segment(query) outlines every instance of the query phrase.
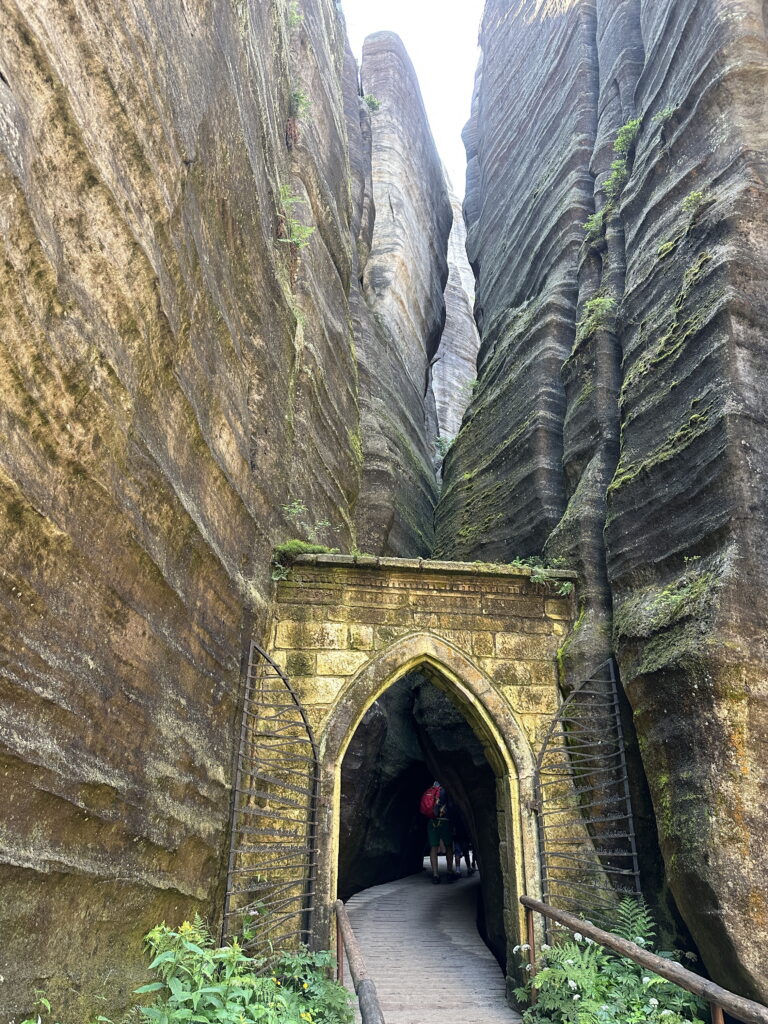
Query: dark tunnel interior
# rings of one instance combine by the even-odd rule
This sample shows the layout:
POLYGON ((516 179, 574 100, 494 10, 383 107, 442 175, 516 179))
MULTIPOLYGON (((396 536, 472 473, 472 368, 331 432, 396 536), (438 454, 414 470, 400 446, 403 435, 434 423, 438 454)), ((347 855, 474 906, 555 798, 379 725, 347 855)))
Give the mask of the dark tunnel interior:
POLYGON ((503 893, 495 774, 487 761, 481 743, 459 709, 442 689, 423 673, 415 670, 394 684, 373 704, 357 729, 343 760, 339 857, 339 896, 343 901, 363 889, 423 871, 423 859, 427 851, 425 818, 418 813, 421 793, 438 778, 462 813, 476 853, 481 879, 478 903, 478 930, 503 969, 507 961, 503 914, 503 893))

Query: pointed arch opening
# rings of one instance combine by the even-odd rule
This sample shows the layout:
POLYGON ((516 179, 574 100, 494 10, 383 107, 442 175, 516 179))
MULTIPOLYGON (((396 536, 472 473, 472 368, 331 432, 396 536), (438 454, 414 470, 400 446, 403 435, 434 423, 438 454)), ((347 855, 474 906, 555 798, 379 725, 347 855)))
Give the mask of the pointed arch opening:
MULTIPOLYGON (((413 633, 402 637, 365 664, 350 680, 326 722, 320 740, 321 771, 320 786, 321 829, 330 840, 322 844, 319 866, 319 886, 327 895, 326 905, 339 893, 340 836, 343 761, 357 731, 378 701, 385 704, 387 694, 401 693, 397 700, 410 699, 412 707, 420 706, 418 729, 434 738, 421 746, 428 748, 422 768, 425 778, 442 766, 444 776, 456 789, 462 811, 472 819, 473 838, 484 849, 489 887, 495 872, 498 877, 490 893, 483 894, 487 912, 483 915, 494 953, 506 969, 508 953, 521 939, 523 923, 517 898, 522 892, 539 893, 536 826, 528 806, 533 794, 534 759, 528 740, 506 701, 477 664, 461 650, 431 633, 413 633), (480 764, 466 787, 439 752, 440 741, 433 742, 438 723, 429 723, 430 709, 447 708, 446 698, 454 712, 450 717, 454 738, 463 723, 486 761, 486 777, 480 764), (493 829, 497 848, 494 852, 489 845, 493 829)), ((419 777, 414 765, 409 784, 419 777)), ((326 925, 319 914, 318 927, 326 925)))

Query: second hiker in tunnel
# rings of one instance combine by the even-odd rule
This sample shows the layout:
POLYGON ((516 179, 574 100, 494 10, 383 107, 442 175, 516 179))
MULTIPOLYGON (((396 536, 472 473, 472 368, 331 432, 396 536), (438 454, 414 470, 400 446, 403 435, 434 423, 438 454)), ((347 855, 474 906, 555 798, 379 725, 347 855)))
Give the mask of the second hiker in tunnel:
POLYGON ((439 884, 440 878, 438 867, 438 853, 441 841, 446 851, 447 879, 450 883, 460 876, 453 871, 453 843, 454 833, 452 821, 453 805, 445 790, 437 780, 422 796, 420 804, 420 812, 428 818, 427 829, 427 837, 430 850, 430 860, 433 884, 439 884))

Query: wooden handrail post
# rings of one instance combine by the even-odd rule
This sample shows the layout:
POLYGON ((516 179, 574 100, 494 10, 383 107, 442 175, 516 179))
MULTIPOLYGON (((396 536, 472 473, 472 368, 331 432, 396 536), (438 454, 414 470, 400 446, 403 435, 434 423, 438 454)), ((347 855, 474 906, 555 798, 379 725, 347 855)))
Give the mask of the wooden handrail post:
POLYGON ((335 913, 336 929, 336 948, 337 970, 337 979, 340 984, 344 985, 344 950, 342 930, 338 912, 335 913))
POLYGON ((712 1024, 724 1024, 723 1009, 716 1003, 710 1003, 711 1017, 712 1024))
MULTIPOLYGON (((530 948, 529 951, 530 976, 532 981, 536 974, 535 932, 533 910, 527 906, 525 909, 526 920, 527 942, 530 948)), ((531 1003, 533 1006, 536 1002, 537 996, 537 990, 533 986, 531 989, 531 1003)))

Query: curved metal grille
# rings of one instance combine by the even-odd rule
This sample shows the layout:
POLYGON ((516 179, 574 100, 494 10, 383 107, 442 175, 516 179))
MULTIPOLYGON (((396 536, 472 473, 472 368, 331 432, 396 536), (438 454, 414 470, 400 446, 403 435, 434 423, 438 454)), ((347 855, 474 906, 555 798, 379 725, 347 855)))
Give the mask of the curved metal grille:
POLYGON ((536 794, 544 901, 566 910, 586 912, 597 917, 624 895, 640 895, 639 870, 617 685, 617 676, 613 661, 608 661, 566 699, 549 729, 536 764, 536 794))
POLYGON ((258 645, 251 641, 235 777, 228 872, 223 925, 223 937, 244 932, 249 953, 267 958, 274 952, 309 941, 316 866, 316 814, 319 764, 316 743, 308 720, 286 675, 258 645))

